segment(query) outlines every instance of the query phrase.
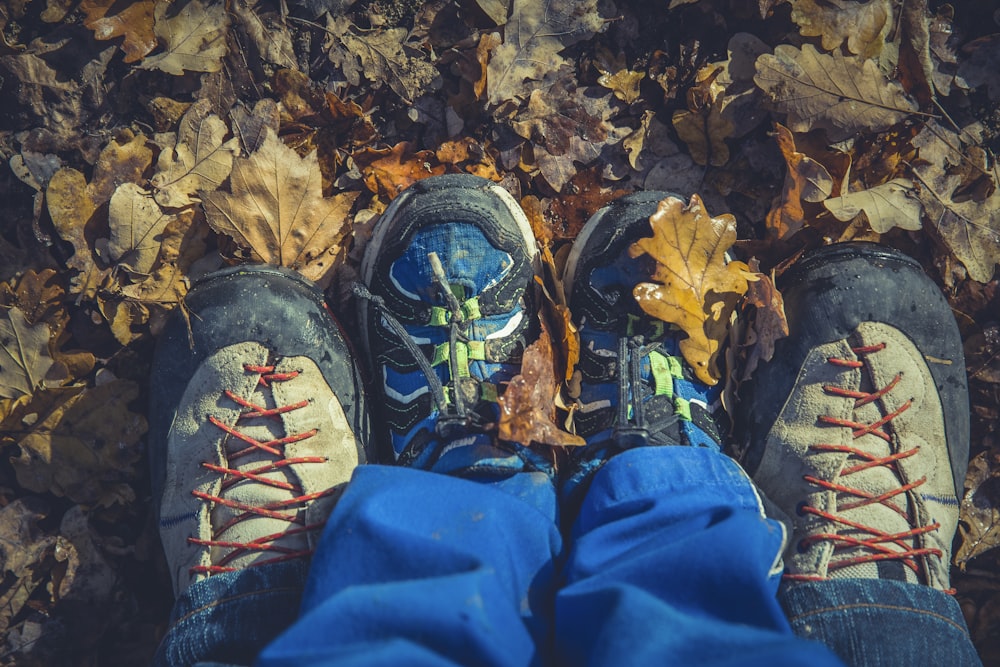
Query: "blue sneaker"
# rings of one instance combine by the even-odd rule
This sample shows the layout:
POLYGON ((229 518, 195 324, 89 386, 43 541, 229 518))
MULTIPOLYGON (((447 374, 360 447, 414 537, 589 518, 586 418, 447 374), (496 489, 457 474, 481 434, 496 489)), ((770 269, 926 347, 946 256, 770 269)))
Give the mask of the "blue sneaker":
POLYGON ((463 173, 422 179, 399 195, 377 222, 362 262, 362 284, 356 285, 363 345, 381 404, 377 406, 376 435, 398 464, 468 477, 503 475, 530 469, 552 473, 544 457, 519 444, 498 442, 495 435, 498 412, 497 396, 519 371, 523 350, 539 334, 534 279, 539 262, 536 244, 527 217, 509 193, 490 181, 463 173))
POLYGON ((583 227, 568 256, 563 275, 567 301, 581 336, 581 356, 577 367, 581 375, 579 396, 574 397, 573 421, 576 433, 587 439, 587 445, 571 451, 571 462, 563 488, 573 494, 613 455, 630 448, 653 445, 721 447, 717 417, 720 412, 721 385, 710 387, 697 380, 677 349, 682 334, 668 324, 643 312, 633 296, 633 287, 653 275, 653 259, 647 255, 631 258, 627 249, 637 238, 652 236, 649 219, 663 199, 674 195, 664 192, 642 192, 624 196, 595 213, 583 227))

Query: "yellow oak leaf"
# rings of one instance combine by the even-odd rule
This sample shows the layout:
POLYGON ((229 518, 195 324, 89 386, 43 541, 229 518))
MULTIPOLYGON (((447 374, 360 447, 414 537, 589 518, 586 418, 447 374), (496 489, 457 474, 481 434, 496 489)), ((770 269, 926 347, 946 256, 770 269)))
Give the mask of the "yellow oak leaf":
POLYGON ((145 58, 140 66, 144 69, 158 69, 169 74, 180 76, 186 71, 216 72, 222 69, 222 60, 227 51, 226 39, 228 17, 223 3, 204 4, 199 0, 190 0, 178 9, 178 3, 157 2, 154 11, 154 33, 165 45, 165 52, 145 58))
POLYGON ((745 263, 737 261, 726 262, 726 253, 736 240, 736 220, 730 213, 713 217, 705 210, 701 198, 695 194, 687 205, 679 199, 669 197, 660 202, 657 210, 650 218, 654 236, 640 239, 629 248, 633 258, 646 253, 656 259, 656 268, 651 282, 641 282, 634 288, 633 293, 642 309, 650 315, 677 326, 688 335, 679 344, 680 351, 700 381, 714 386, 722 376, 717 364, 717 358, 722 342, 727 336, 731 316, 739 299, 748 290, 748 281, 757 279, 745 263))
POLYGON ((358 192, 347 192, 325 199, 322 194, 322 179, 315 151, 301 158, 293 150, 282 143, 270 127, 262 145, 247 158, 236 158, 230 178, 231 193, 216 191, 203 194, 203 203, 208 223, 215 231, 232 237, 238 245, 250 249, 255 260, 296 269, 315 281, 329 270, 329 263, 324 259, 313 261, 329 255, 329 250, 339 245, 349 230, 349 212, 358 192))
POLYGON ((140 60, 155 48, 157 43, 153 28, 154 20, 154 1, 146 0, 138 2, 122 3, 117 0, 83 0, 79 9, 85 13, 84 25, 94 32, 94 37, 98 40, 108 40, 120 36, 124 37, 120 47, 125 52, 124 62, 131 63, 140 60))
POLYGON ((858 2, 854 0, 792 0, 791 19, 799 26, 801 35, 807 37, 820 37, 823 49, 830 51, 837 49, 846 40, 849 52, 872 58, 881 51, 885 38, 892 26, 893 9, 890 0, 872 0, 868 2, 858 2))

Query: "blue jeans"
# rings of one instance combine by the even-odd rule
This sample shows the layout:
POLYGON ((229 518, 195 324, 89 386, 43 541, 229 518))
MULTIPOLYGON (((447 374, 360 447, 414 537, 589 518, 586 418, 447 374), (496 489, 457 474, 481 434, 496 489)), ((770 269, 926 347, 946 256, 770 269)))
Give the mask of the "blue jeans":
POLYGON ((560 531, 558 494, 543 474, 523 473, 495 483, 480 483, 405 468, 373 466, 359 468, 332 515, 310 569, 284 564, 216 576, 192 586, 177 603, 174 623, 160 648, 160 664, 190 664, 200 660, 249 664, 260 649, 259 665, 596 665, 841 665, 823 645, 832 646, 848 663, 860 665, 979 665, 955 599, 929 588, 889 581, 853 580, 807 583, 778 591, 783 528, 763 516, 757 493, 737 463, 711 449, 667 447, 632 450, 614 457, 598 473, 566 531, 560 531), (304 593, 299 608, 295 586, 304 583, 304 593))

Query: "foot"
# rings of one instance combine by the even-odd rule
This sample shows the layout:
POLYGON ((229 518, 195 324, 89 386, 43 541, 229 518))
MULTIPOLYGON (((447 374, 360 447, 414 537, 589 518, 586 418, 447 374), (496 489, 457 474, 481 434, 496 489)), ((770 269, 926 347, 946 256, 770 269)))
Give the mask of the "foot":
POLYGON ((575 430, 588 441, 585 447, 573 451, 567 486, 577 487, 615 454, 629 448, 651 445, 720 446, 717 417, 721 387, 710 387, 698 381, 678 351, 679 332, 666 323, 643 312, 633 296, 633 287, 653 274, 652 258, 646 254, 632 259, 627 249, 639 238, 653 235, 649 219, 663 199, 678 196, 663 192, 643 192, 622 197, 595 213, 581 230, 567 259, 563 277, 569 307, 581 336, 580 390, 573 413, 575 430))
POLYGON ((950 555, 968 457, 969 408, 962 345, 954 318, 942 294, 915 261, 894 250, 872 244, 854 243, 829 246, 801 259, 781 281, 790 335, 777 343, 772 361, 758 368, 740 400, 740 431, 746 435, 745 467, 768 498, 785 514, 793 536, 785 555, 786 580, 799 581, 865 577, 891 579, 949 589, 950 555))
POLYGON ((546 467, 544 459, 520 444, 497 442, 495 434, 498 411, 497 396, 520 370, 522 351, 537 335, 537 301, 533 293, 538 251, 526 216, 510 194, 491 181, 463 174, 422 179, 399 195, 377 222, 362 262, 362 285, 357 285, 362 341, 379 398, 377 438, 400 464, 460 476, 507 474, 546 467))
POLYGON ((280 268, 259 266, 224 269, 201 280, 186 297, 187 319, 175 314, 160 339, 153 362, 150 443, 154 500, 157 504, 160 532, 176 596, 191 584, 214 574, 309 556, 339 491, 357 465, 367 461, 367 415, 360 380, 343 335, 325 305, 321 291, 302 277, 280 268))

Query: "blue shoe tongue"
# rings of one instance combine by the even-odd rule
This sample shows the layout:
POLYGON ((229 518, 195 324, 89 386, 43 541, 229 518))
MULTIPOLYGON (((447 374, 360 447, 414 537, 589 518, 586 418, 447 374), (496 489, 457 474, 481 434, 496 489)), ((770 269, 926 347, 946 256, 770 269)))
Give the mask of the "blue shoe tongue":
POLYGON ((433 252, 438 255, 450 286, 463 288, 468 296, 480 294, 490 286, 500 281, 512 269, 513 261, 510 255, 494 247, 477 226, 467 223, 456 223, 430 225, 419 231, 414 237, 406 251, 391 265, 390 276, 398 289, 409 296, 437 305, 445 305, 440 295, 428 255, 433 252))

